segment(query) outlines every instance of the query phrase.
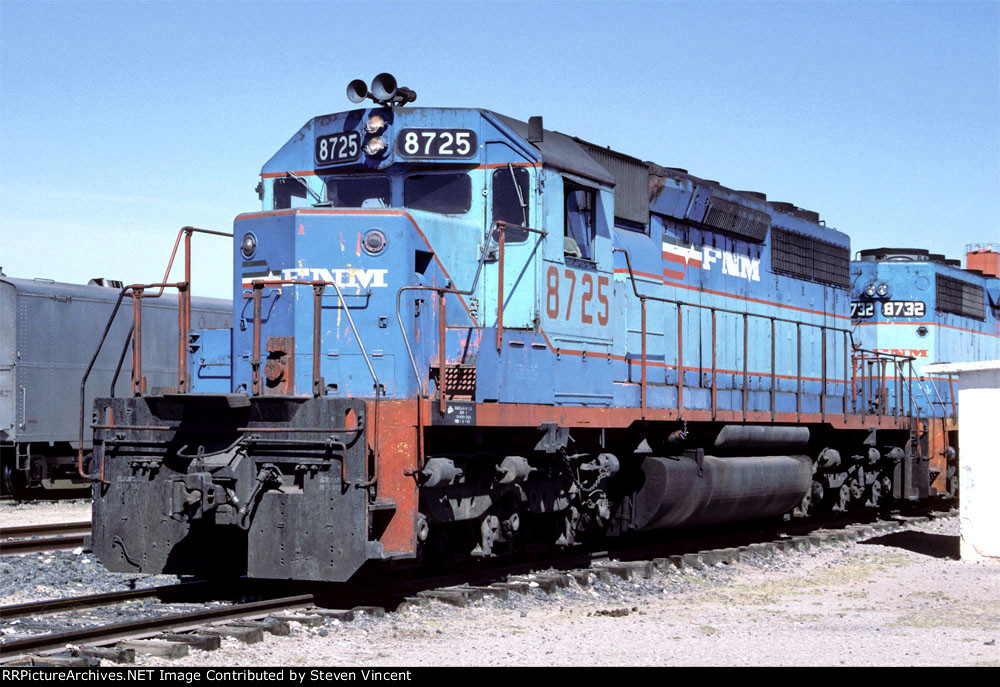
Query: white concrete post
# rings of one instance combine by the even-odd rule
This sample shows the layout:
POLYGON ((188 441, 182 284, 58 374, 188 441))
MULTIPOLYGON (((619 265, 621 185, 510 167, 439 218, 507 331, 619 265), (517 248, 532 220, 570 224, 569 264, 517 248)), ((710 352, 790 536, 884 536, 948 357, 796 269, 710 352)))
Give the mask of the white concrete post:
POLYGON ((961 558, 965 560, 1000 559, 1000 360, 971 363, 941 363, 924 367, 926 374, 959 373, 958 411, 959 427, 959 466, 961 558))

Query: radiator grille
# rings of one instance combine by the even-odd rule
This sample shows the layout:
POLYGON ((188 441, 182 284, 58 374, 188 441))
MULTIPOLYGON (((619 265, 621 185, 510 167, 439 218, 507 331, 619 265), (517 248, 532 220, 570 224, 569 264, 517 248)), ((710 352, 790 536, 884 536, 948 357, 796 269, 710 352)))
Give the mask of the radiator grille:
POLYGON ((708 203, 703 222, 704 224, 755 242, 764 242, 770 223, 771 217, 763 212, 737 204, 721 198, 712 197, 708 203))
POLYGON ((845 288, 850 287, 850 254, 848 249, 829 242, 774 227, 771 231, 771 268, 773 272, 793 276, 799 278, 845 288))
POLYGON ((953 313, 980 320, 985 320, 985 304, 983 287, 938 274, 936 278, 936 308, 941 311, 953 313))

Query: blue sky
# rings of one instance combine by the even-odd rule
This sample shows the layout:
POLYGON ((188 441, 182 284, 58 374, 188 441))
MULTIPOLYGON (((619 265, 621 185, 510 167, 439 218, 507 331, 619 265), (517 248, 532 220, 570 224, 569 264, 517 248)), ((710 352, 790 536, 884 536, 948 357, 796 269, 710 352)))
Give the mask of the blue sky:
MULTIPOLYGON (((417 106, 486 107, 519 118, 543 114, 546 126, 652 161, 817 211, 829 224, 851 235, 853 250, 888 245, 921 247, 963 258, 965 243, 1000 241, 1000 2, 419 2, 47 2, 0 0, 0 264, 8 275, 79 282, 98 275, 140 282, 159 279, 178 228, 186 224, 228 231, 236 214, 259 207, 254 190, 261 165, 312 116, 351 108, 344 94, 347 81, 389 71, 418 93, 417 106)), ((230 250, 220 239, 201 239, 195 250, 195 294, 230 296, 230 250)))

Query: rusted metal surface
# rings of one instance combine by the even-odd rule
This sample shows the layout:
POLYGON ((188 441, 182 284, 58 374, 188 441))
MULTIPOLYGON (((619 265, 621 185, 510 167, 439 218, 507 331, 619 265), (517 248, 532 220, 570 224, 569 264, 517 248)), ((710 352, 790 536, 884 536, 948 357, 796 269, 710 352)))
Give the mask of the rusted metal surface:
POLYGON ((145 381, 142 375, 142 302, 144 289, 135 287, 132 291, 133 297, 133 321, 134 325, 133 338, 132 394, 138 396, 145 393, 145 381))
MULTIPOLYGON (((590 407, 484 403, 476 405, 477 425, 500 427, 515 426, 536 427, 544 423, 554 423, 561 427, 589 427, 626 428, 643 420, 641 409, 634 407, 612 407, 608 408, 590 407)), ((836 429, 865 429, 874 426, 884 429, 907 429, 909 418, 887 416, 865 422, 859 414, 851 414, 845 421, 839 415, 827 418, 827 424, 836 429)), ((647 408, 645 420, 653 422, 680 422, 683 418, 689 422, 711 422, 711 410, 685 409, 683 417, 676 408, 647 408)), ((726 410, 718 409, 717 422, 743 423, 743 410, 726 410)), ((746 412, 746 423, 772 424, 770 410, 746 412)), ((779 424, 796 424, 798 414, 791 412, 777 412, 772 423, 779 424)), ((801 420, 803 424, 823 424, 821 413, 802 413, 801 420)))
MULTIPOLYGON (((422 409, 423 402, 413 401, 385 401, 380 412, 382 427, 378 440, 382 445, 371 444, 371 450, 379 456, 380 470, 379 481, 376 495, 378 499, 392 502, 395 507, 392 512, 376 517, 390 517, 379 538, 385 555, 392 557, 410 557, 415 554, 417 545, 418 487, 414 474, 422 468, 423 458, 420 452, 422 429, 415 422, 418 418, 430 416, 427 409, 422 409)), ((374 403, 370 401, 366 404, 368 414, 374 412, 374 403)))
POLYGON ((254 282, 252 295, 253 301, 253 336, 251 365, 252 371, 252 382, 251 387, 253 395, 262 395, 262 389, 260 342, 261 336, 262 292, 264 287, 262 282, 254 282))
POLYGON ((266 387, 264 393, 268 395, 295 395, 294 378, 295 346, 294 337, 287 336, 267 338, 266 349, 268 356, 264 366, 264 377, 266 381, 266 387))

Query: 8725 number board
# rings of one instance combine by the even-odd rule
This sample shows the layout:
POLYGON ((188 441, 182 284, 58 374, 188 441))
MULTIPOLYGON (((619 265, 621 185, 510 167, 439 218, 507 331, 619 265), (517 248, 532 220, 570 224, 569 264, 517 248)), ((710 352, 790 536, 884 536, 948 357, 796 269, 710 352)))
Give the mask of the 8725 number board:
POLYGON ((317 138, 315 146, 315 161, 318 166, 348 161, 356 159, 360 153, 360 133, 356 130, 347 132, 324 135, 317 138))
POLYGON ((403 157, 442 159, 459 158, 469 158, 475 156, 478 149, 478 144, 476 132, 468 129, 416 129, 408 128, 400 131, 396 140, 396 149, 398 154, 403 157))

